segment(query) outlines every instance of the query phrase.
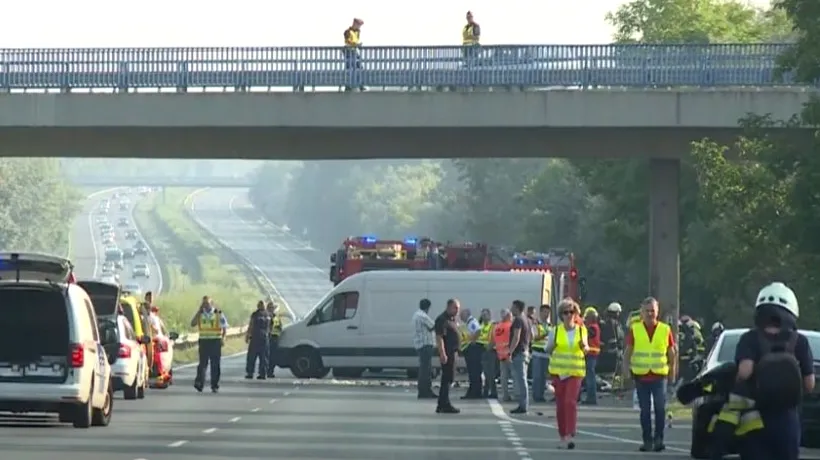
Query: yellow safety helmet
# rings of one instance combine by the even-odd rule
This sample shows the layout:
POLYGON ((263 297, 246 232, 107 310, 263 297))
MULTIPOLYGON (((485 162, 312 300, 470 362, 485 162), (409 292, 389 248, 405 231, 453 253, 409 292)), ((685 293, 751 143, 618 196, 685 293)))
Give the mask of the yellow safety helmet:
POLYGON ((591 313, 595 315, 596 316, 598 316, 598 312, 596 307, 594 306, 589 306, 584 309, 583 314, 584 317, 591 313))

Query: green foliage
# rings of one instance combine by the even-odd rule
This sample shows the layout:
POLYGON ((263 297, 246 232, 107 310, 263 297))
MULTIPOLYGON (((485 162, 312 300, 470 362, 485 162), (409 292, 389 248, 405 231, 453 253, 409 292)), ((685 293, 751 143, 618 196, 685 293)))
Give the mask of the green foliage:
POLYGON ((56 159, 42 158, 1 158, 0 163, 0 230, 0 248, 64 254, 71 229, 71 223, 80 209, 82 195, 63 180, 56 159))
MULTIPOLYGON (((261 169, 251 198, 274 221, 288 224, 296 233, 306 228, 314 246, 333 250, 346 235, 369 233, 398 238, 408 234, 429 235, 439 240, 467 239, 539 250, 567 246, 575 252, 590 292, 589 302, 600 303, 618 300, 632 305, 647 293, 649 162, 636 160, 460 159, 451 161, 319 162, 269 165, 261 169)), ((742 122, 746 133, 729 146, 704 139, 693 144, 691 157, 683 163, 681 181, 681 222, 682 308, 686 313, 738 325, 748 324, 752 299, 761 285, 778 279, 794 287, 802 303, 801 324, 820 327, 816 304, 820 297, 820 238, 820 102, 814 98, 794 120, 772 120, 765 116, 753 116, 742 122)), ((709 0, 633 0, 608 16, 616 31, 615 41, 649 43, 794 42, 792 50, 782 57, 783 71, 795 74, 800 82, 813 82, 820 78, 820 3, 815 0, 782 0, 774 10, 755 9, 744 2, 709 0)))
POLYGON ((146 240, 151 245, 163 273, 163 291, 158 300, 164 319, 171 329, 183 332, 189 330, 189 322, 204 295, 210 295, 228 317, 233 327, 243 325, 258 300, 262 299, 264 295, 244 268, 238 264, 233 255, 226 251, 205 232, 197 224, 188 214, 186 208, 189 204, 187 198, 193 190, 167 189, 164 203, 161 194, 155 194, 139 202, 134 213, 135 223, 146 240))

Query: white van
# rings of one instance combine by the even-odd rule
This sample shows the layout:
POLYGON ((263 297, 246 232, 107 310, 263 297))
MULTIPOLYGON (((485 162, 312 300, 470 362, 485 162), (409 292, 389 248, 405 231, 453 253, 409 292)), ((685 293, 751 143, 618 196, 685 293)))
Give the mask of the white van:
POLYGON ((110 363, 100 340, 94 307, 87 293, 78 284, 66 283, 73 268, 67 259, 48 255, 25 253, 0 253, 0 328, 4 331, 0 336, 0 411, 17 413, 40 412, 58 413, 60 422, 73 423, 74 427, 107 426, 111 419, 113 404, 110 363))
POLYGON ((413 332, 412 317, 419 307, 419 301, 425 297, 432 302, 431 314, 434 318, 442 312, 449 298, 458 298, 463 308, 468 308, 477 316, 482 308, 490 308, 496 320, 501 309, 510 307, 513 300, 522 300, 527 305, 538 305, 555 302, 552 275, 548 272, 408 271, 372 271, 357 274, 346 279, 332 289, 305 317, 286 328, 280 337, 277 365, 289 369, 297 378, 322 378, 333 368, 335 374, 353 378, 367 369, 406 369, 411 375, 418 371, 418 360, 413 344, 413 332))

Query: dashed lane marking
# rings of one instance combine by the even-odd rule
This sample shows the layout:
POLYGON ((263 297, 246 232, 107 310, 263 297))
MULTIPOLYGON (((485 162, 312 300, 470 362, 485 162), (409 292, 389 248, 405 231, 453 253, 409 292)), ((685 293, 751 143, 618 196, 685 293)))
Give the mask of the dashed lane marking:
MULTIPOLYGON (((513 424, 521 424, 549 428, 554 430, 557 429, 555 425, 551 424, 527 420, 513 418, 508 415, 501 404, 493 400, 487 400, 492 412, 497 418, 511 422, 513 424)), ((642 442, 622 437, 610 435, 602 433, 578 429, 577 434, 610 441, 626 444, 638 446, 642 444, 642 442)), ((672 452, 689 454, 689 450, 670 446, 667 445, 666 450, 672 452)))
POLYGON ((258 408, 253 408, 255 409, 251 409, 250 412, 254 413, 257 412, 258 412, 262 409, 258 408))
POLYGON ((186 440, 179 440, 169 444, 168 447, 173 448, 179 447, 184 445, 188 443, 188 441, 186 440))
POLYGON ((273 404, 273 403, 277 402, 277 399, 273 398, 275 399, 271 399, 267 402, 269 402, 269 404, 273 404))
POLYGON ((202 431, 203 433, 208 434, 212 433, 218 430, 216 429, 218 428, 212 427, 207 429, 206 429, 202 431))
POLYGON ((229 423, 235 423, 242 419, 240 418, 242 417, 234 417, 229 420, 229 423))
POLYGON ((519 456, 523 460, 533 460, 523 443, 521 439, 517 434, 513 425, 512 422, 505 420, 498 420, 498 423, 507 441, 512 445, 513 449, 519 456))

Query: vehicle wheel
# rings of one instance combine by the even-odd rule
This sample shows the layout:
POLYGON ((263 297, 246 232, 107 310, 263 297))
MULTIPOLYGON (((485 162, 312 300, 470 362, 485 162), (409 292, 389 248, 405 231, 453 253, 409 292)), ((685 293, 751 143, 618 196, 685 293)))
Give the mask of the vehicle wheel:
POLYGON ((309 347, 304 347, 294 350, 293 360, 291 364, 291 371, 296 378, 321 378, 329 373, 329 369, 325 370, 319 351, 309 347))
POLYGON ((113 387, 109 384, 104 403, 102 408, 97 409, 93 409, 92 420, 93 426, 108 426, 110 422, 113 410, 113 387))
MULTIPOLYGON (((92 424, 93 414, 92 397, 94 394, 94 384, 92 383, 87 402, 76 407, 72 422, 75 428, 89 428, 92 424)), ((96 377, 92 377, 92 381, 96 380, 96 377)))
POLYGON ((125 400, 133 400, 137 399, 137 395, 138 389, 137 387, 139 382, 139 376, 135 376, 133 384, 124 388, 123 392, 125 400))
POLYGON ((143 379, 142 385, 139 386, 137 390, 137 398, 140 399, 144 399, 145 397, 146 391, 148 387, 148 379, 144 378, 143 379))
POLYGON ((167 384, 168 386, 172 385, 174 381, 173 376, 173 369, 170 369, 168 373, 168 380, 167 384))
POLYGON ((690 449, 690 457, 694 459, 703 460, 707 460, 711 457, 709 449, 708 440, 709 434, 707 430, 708 426, 708 422, 704 423, 700 417, 694 416, 692 422, 692 429, 690 449))

